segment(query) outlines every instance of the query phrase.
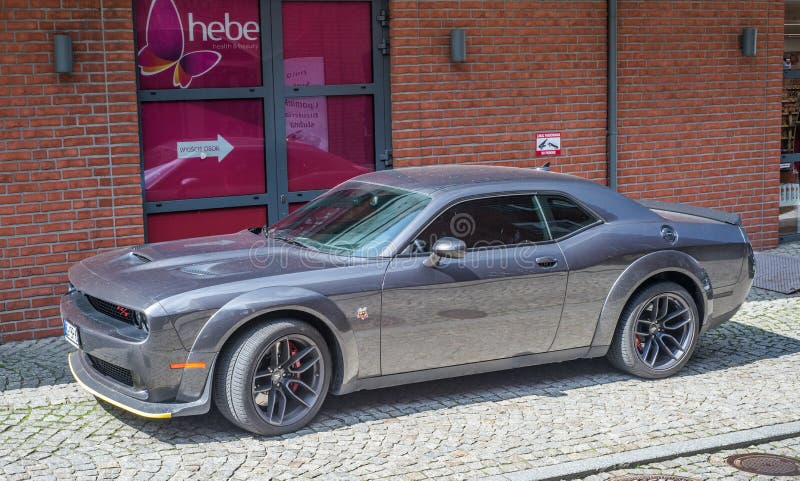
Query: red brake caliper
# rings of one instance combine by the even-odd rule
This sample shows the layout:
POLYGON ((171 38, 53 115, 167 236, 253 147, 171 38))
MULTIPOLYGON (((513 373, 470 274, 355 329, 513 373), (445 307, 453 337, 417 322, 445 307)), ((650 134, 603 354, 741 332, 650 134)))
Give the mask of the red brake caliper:
POLYGON ((636 337, 635 335, 635 346, 637 350, 641 353, 643 350, 643 346, 642 342, 637 335, 636 337))
MULTIPOLYGON (((288 341, 290 354, 290 358, 297 354, 298 350, 293 341, 288 341)), ((300 368, 300 361, 298 361, 290 366, 295 369, 300 368)), ((298 385, 294 382, 291 388, 293 392, 298 389, 298 385)), ((292 374, 292 377, 300 379, 300 374, 292 374)))

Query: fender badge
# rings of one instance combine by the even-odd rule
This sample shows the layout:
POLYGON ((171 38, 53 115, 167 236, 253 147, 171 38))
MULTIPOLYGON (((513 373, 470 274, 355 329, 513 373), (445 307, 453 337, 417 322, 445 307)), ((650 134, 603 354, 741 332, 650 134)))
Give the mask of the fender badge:
POLYGON ((367 307, 359 307, 357 311, 356 317, 360 320, 364 320, 368 318, 368 314, 367 307))

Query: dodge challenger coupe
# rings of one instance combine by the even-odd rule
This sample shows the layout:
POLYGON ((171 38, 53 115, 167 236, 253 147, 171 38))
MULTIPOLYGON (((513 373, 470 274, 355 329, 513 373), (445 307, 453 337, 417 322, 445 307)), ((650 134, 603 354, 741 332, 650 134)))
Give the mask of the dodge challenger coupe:
POLYGON ((606 356, 616 368, 644 378, 662 378, 678 372, 690 359, 700 335, 732 317, 742 303, 754 279, 754 256, 738 215, 679 204, 634 201, 595 183, 566 175, 516 168, 476 166, 442 166, 374 172, 344 182, 268 228, 255 228, 232 234, 159 243, 110 251, 79 262, 69 270, 70 289, 60 304, 66 338, 78 348, 68 358, 75 379, 94 396, 141 416, 165 418, 206 413, 213 402, 229 421, 256 434, 275 435, 299 429, 314 417, 329 392, 334 394, 574 359, 606 356))

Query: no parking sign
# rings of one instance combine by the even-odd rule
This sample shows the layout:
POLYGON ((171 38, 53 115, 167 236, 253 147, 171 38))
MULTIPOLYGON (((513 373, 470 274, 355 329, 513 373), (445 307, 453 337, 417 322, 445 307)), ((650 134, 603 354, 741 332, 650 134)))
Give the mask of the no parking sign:
POLYGON ((561 155, 561 132, 545 132, 543 133, 537 133, 536 140, 536 156, 546 156, 561 155))

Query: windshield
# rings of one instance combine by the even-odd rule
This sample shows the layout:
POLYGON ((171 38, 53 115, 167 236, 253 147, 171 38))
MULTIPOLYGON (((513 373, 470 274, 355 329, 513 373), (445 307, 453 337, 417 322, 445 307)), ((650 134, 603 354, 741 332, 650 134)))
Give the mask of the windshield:
POLYGON ((385 186, 354 182, 350 182, 316 199, 272 226, 267 232, 267 236, 315 249, 337 254, 364 257, 378 256, 431 200, 426 195, 385 186))

